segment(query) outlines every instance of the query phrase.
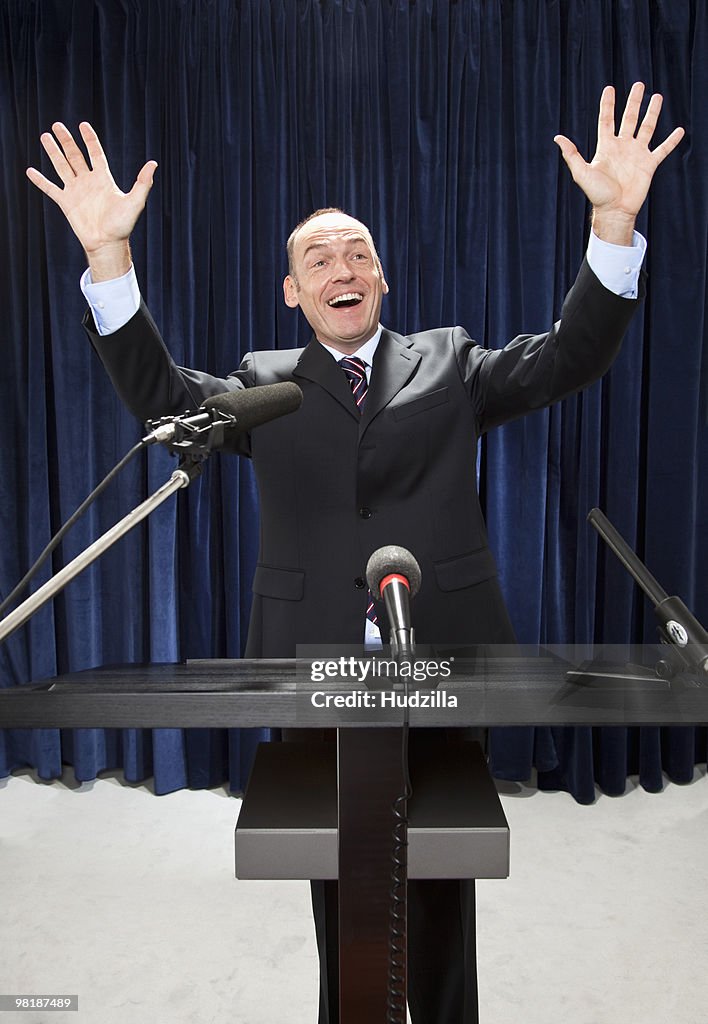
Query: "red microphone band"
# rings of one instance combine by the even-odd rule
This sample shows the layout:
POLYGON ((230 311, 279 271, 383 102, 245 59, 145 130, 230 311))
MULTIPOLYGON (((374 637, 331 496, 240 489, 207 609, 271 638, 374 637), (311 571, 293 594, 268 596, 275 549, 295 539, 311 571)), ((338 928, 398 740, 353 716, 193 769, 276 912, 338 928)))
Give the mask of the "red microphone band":
POLYGON ((410 585, 408 579, 401 574, 391 573, 383 578, 379 585, 380 594, 382 597, 385 587, 394 581, 398 581, 405 585, 405 586, 410 592, 410 585))

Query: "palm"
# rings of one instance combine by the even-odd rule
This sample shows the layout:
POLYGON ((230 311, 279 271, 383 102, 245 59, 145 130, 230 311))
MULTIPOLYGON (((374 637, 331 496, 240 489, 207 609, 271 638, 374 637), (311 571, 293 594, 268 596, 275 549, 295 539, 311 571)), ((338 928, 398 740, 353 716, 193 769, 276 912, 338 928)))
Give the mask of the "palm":
POLYGON ((593 206, 617 207, 627 212, 636 213, 641 206, 650 186, 653 171, 648 170, 641 158, 643 154, 634 152, 630 147, 619 144, 600 147, 577 182, 586 194, 593 206))
POLYGON ((563 136, 555 137, 574 179, 596 209, 617 211, 627 216, 636 216, 646 197, 656 168, 675 147, 683 136, 683 128, 676 128, 664 142, 653 150, 648 148, 655 129, 663 98, 656 93, 651 99, 642 122, 637 130, 639 111, 644 91, 642 83, 636 83, 630 91, 619 132, 615 135, 614 116, 614 90, 608 86, 603 92, 600 106, 597 149, 591 162, 587 163, 570 140, 563 136))
POLYGON ((146 202, 156 164, 151 160, 142 168, 131 191, 125 194, 116 185, 99 141, 93 129, 83 122, 80 129, 90 157, 90 166, 69 131, 58 122, 52 127, 60 145, 50 133, 44 133, 41 141, 64 187, 57 186, 33 167, 27 171, 29 179, 60 207, 85 250, 90 253, 102 247, 128 238, 146 202))
MULTIPOLYGON (((129 196, 120 191, 112 180, 96 180, 87 176, 88 180, 77 178, 75 184, 66 185, 63 190, 63 197, 60 205, 73 229, 89 251, 100 246, 129 236, 140 212, 129 196)), ((92 176, 98 172, 89 172, 92 176)))

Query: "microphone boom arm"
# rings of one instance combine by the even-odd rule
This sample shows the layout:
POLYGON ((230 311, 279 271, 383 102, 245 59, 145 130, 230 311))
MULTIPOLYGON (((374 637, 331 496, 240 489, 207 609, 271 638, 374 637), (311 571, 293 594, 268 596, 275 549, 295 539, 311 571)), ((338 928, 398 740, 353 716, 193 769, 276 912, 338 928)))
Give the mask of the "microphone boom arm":
POLYGON ((151 495, 71 561, 0 622, 0 643, 21 626, 40 608, 57 594, 77 575, 86 568, 125 534, 154 511, 157 507, 178 490, 187 486, 202 471, 199 461, 192 459, 177 467, 169 480, 164 483, 151 495))

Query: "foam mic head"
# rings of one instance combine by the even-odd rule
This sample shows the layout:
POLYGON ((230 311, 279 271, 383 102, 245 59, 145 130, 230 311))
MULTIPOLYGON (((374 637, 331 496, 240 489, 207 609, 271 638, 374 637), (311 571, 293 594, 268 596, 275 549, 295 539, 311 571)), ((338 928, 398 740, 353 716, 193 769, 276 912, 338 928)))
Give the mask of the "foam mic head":
POLYGON ((380 589, 381 583, 386 577, 392 574, 401 575, 408 580, 411 598, 416 595, 420 587, 422 577, 420 568, 414 556, 405 548, 395 545, 390 545, 377 549, 369 558, 366 569, 366 577, 369 588, 376 599, 380 599, 381 595, 380 589))
POLYGON ((296 411, 302 403, 302 390, 293 382, 287 381, 272 384, 261 385, 230 391, 210 397, 203 404, 203 408, 209 411, 214 410, 220 413, 235 417, 236 423, 227 427, 226 436, 245 433, 272 420, 296 411))

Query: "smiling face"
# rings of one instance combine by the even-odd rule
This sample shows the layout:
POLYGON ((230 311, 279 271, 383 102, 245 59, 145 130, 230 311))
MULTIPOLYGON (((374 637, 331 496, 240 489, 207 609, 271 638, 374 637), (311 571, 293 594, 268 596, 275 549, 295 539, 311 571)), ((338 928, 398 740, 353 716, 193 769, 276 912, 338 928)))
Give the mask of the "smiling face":
POLYGON ((352 353, 372 337, 377 329, 383 295, 389 291, 368 228, 343 212, 327 212, 309 219, 297 231, 293 239, 290 275, 285 278, 283 285, 286 304, 292 308, 300 306, 318 340, 344 353, 352 353))

